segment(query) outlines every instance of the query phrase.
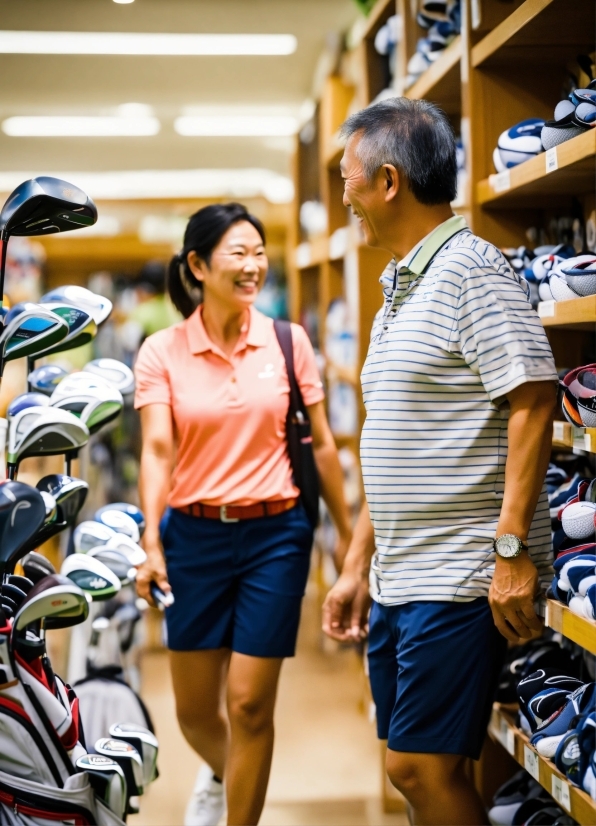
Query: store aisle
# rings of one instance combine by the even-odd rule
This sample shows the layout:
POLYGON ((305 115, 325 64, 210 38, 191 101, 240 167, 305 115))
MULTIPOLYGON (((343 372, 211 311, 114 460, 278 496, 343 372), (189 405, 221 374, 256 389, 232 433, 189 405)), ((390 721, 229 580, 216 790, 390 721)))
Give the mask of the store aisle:
MULTIPOLYGON (((265 826, 399 826, 407 823, 406 815, 387 815, 382 813, 380 799, 380 752, 374 729, 363 709, 363 676, 353 651, 348 650, 326 653, 320 631, 318 602, 313 588, 305 600, 297 658, 286 663, 282 676, 276 719, 277 736, 269 794, 261 822, 265 826)), ((183 812, 199 763, 183 739, 177 726, 165 652, 147 653, 143 663, 144 697, 154 718, 160 743, 160 777, 143 800, 142 814, 129 820, 133 826, 176 826, 182 823, 183 812)))

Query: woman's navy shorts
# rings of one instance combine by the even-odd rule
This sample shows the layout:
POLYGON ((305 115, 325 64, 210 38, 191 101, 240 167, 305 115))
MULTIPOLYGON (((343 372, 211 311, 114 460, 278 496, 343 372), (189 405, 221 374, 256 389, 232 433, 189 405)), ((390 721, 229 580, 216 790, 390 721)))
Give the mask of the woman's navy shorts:
POLYGON ((258 657, 284 658, 294 655, 302 600, 308 575, 313 531, 302 505, 281 514, 229 523, 187 515, 179 510, 168 508, 160 524, 160 532, 165 554, 168 576, 176 602, 166 611, 168 647, 177 651, 228 648, 236 652, 258 657))

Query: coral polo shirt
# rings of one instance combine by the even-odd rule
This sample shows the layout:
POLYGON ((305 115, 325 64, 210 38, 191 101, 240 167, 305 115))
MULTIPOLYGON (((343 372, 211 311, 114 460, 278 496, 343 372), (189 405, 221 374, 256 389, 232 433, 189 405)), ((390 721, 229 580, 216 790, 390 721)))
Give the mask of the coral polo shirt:
MULTIPOLYGON (((228 357, 211 341, 205 329, 200 306, 189 319, 147 337, 141 348, 135 366, 136 386, 135 405, 138 409, 150 404, 166 404, 171 407, 177 447, 177 453, 168 504, 176 509, 197 502, 217 506, 234 504, 243 505, 296 497, 299 492, 293 483, 285 430, 289 399, 289 384, 283 355, 271 319, 251 307, 249 320, 232 355, 228 357)), ((292 328, 296 377, 306 406, 322 401, 324 395, 313 349, 303 328, 293 323, 292 328)))

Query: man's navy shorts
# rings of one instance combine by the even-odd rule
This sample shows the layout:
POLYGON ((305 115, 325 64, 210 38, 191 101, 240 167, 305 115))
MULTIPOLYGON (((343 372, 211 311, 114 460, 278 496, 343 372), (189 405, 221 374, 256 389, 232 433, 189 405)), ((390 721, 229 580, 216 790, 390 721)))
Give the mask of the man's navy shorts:
POLYGON ((187 515, 179 510, 168 508, 160 524, 160 532, 165 554, 168 577, 176 600, 166 612, 168 648, 178 651, 227 648, 251 656, 280 658, 294 655, 302 600, 308 575, 313 532, 302 505, 277 515, 229 523, 187 515))
POLYGON ((497 630, 486 597, 467 602, 414 602, 393 606, 385 606, 374 602, 371 610, 368 656, 371 689, 376 706, 378 737, 388 740, 388 749, 400 752, 455 754, 478 759, 483 744, 506 647, 506 641, 497 630))

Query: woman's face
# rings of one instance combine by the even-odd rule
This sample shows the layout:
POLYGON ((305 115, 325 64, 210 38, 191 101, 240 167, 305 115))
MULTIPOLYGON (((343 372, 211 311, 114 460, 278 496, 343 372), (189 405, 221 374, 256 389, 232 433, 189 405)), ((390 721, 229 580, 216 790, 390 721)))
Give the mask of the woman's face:
POLYGON ((207 300, 211 297, 234 308, 242 309, 253 304, 264 283, 268 267, 268 261, 262 239, 256 229, 248 221, 242 221, 233 225, 224 235, 212 254, 209 267, 192 251, 188 256, 188 263, 195 277, 203 282, 204 294, 207 300))

